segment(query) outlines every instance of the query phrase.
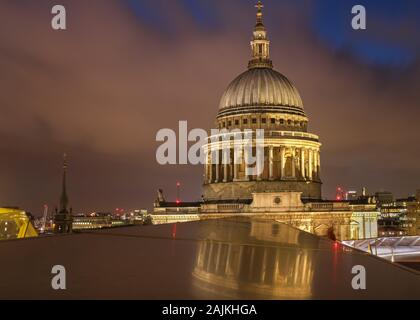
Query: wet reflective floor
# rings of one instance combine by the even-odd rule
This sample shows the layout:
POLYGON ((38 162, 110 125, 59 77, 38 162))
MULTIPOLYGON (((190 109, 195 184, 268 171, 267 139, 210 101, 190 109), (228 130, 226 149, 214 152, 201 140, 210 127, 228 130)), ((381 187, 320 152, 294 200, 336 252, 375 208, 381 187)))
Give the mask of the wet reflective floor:
POLYGON ((420 274, 400 266, 298 230, 286 225, 269 220, 232 219, 212 220, 181 224, 122 228, 70 235, 1 242, 0 247, 1 264, 0 299, 20 298, 29 299, 361 299, 420 299, 420 274), (51 288, 51 270, 54 265, 63 265, 66 270, 66 291, 56 291, 51 288), (363 266, 366 271, 366 290, 353 290, 352 285, 352 269, 356 266, 363 266))

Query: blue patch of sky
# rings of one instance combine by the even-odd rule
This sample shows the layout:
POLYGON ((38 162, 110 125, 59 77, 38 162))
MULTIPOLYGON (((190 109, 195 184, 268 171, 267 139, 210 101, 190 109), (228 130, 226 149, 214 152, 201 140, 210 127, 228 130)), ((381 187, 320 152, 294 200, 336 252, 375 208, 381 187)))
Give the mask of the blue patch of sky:
POLYGON ((206 30, 212 30, 217 29, 220 25, 221 21, 217 11, 214 5, 217 5, 217 1, 211 0, 179 0, 181 2, 197 24, 199 28, 206 30))
POLYGON ((138 19, 138 20, 147 25, 162 32, 166 32, 171 30, 170 22, 166 18, 163 10, 161 10, 160 6, 156 6, 155 1, 151 0, 125 0, 128 6, 131 11, 138 19))
MULTIPOLYGON (((359 59, 365 63, 385 66, 398 67, 404 67, 415 61, 418 54, 416 46, 411 46, 402 42, 395 38, 387 37, 384 33, 380 39, 374 34, 370 32, 369 25, 376 22, 386 23, 384 32, 397 28, 408 19, 415 21, 420 21, 420 1, 406 0, 339 0, 319 0, 314 7, 313 27, 316 34, 334 50, 348 50, 359 59), (354 31, 351 27, 351 8, 358 4, 364 5, 367 11, 367 30, 363 31, 354 31)), ((378 28, 370 26, 377 32, 378 28)), ((417 32, 420 38, 420 32, 417 27, 417 32)), ((413 39, 413 41, 418 41, 418 39, 413 39)))
MULTIPOLYGON (((411 46, 398 39, 384 36, 378 37, 375 33, 378 29, 374 26, 370 32, 369 25, 378 21, 387 23, 384 32, 394 27, 397 28, 408 19, 416 21, 418 39, 412 39, 418 42, 420 37, 419 25, 420 17, 420 1, 414 0, 317 0, 312 2, 313 8, 311 25, 316 35, 329 47, 334 50, 347 52, 364 62, 369 64, 391 66, 406 66, 415 61, 418 55, 418 45, 411 46), (367 31, 355 31, 351 29, 351 9, 356 3, 366 6, 368 27, 367 31)), ((167 34, 174 30, 170 20, 167 15, 171 15, 164 7, 164 2, 152 0, 125 0, 134 14, 143 22, 167 34)), ((225 24, 221 19, 220 13, 217 7, 220 0, 178 0, 192 17, 197 27, 203 30, 216 30, 225 24)), ((269 3, 272 7, 279 8, 280 5, 285 4, 300 6, 309 2, 302 0, 285 0, 277 1, 269 3)), ((251 1, 237 0, 232 0, 234 4, 240 7, 251 5, 251 1)))

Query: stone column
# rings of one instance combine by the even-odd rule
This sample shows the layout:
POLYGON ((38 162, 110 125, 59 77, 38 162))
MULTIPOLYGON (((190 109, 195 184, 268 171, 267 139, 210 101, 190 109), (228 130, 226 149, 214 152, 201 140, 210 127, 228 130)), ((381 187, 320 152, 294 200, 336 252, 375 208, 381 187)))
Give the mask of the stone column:
POLYGON ((244 179, 245 181, 249 181, 251 176, 247 175, 247 170, 248 166, 247 162, 248 162, 249 151, 248 148, 244 148, 243 157, 243 162, 245 167, 244 174, 245 175, 244 179))
POLYGON ((242 149, 235 146, 234 149, 234 162, 233 166, 234 170, 234 178, 233 176, 234 181, 239 181, 239 167, 243 159, 242 154, 243 156, 243 151, 242 149))
POLYGON ((223 168, 223 182, 227 183, 229 179, 228 174, 228 167, 230 160, 230 149, 224 149, 222 150, 223 156, 222 160, 223 168))
POLYGON ((308 178, 311 180, 313 180, 313 150, 311 149, 309 149, 309 166, 308 170, 309 168, 308 178))
POLYGON ((283 145, 281 148, 281 165, 280 163, 281 167, 281 179, 284 179, 285 177, 285 148, 283 145))
POLYGON ((220 150, 217 150, 218 156, 216 166, 216 174, 215 181, 217 184, 220 180, 220 161, 221 163, 220 158, 220 150))
POLYGON ((306 179, 305 160, 305 150, 303 147, 301 150, 301 163, 300 167, 301 173, 302 178, 306 179))
POLYGON ((203 180, 205 184, 208 183, 208 165, 207 163, 208 161, 207 156, 204 164, 204 167, 203 180))
POLYGON ((213 179, 213 167, 211 153, 210 149, 209 147, 209 152, 207 160, 207 165, 206 165, 209 171, 208 172, 208 182, 211 183, 212 183, 213 179))
MULTIPOLYGON (((265 146, 263 149, 263 155, 262 153, 263 161, 263 171, 259 174, 257 176, 257 180, 262 182, 263 178, 262 176, 265 170, 265 146)), ((257 147, 255 153, 256 151, 257 163, 259 160, 258 161, 259 154, 258 156, 257 147)), ((256 163, 255 168, 257 168, 257 164, 256 163)))
POLYGON ((318 157, 317 152, 318 151, 314 150, 314 160, 313 177, 316 178, 318 174, 318 157))
POLYGON ((317 151, 317 160, 318 158, 317 163, 318 166, 317 171, 317 177, 320 178, 321 174, 321 170, 320 155, 320 151, 317 151))
POLYGON ((292 155, 292 177, 295 178, 296 178, 296 150, 294 147, 291 149, 292 155))
POLYGON ((269 178, 270 180, 274 180, 274 148, 275 147, 271 146, 269 148, 269 178))

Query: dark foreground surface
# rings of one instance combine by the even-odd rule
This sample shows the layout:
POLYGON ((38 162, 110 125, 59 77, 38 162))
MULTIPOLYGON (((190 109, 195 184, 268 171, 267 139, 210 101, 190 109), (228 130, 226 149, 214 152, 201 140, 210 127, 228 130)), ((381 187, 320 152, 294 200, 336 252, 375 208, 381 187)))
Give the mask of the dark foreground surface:
POLYGON ((224 299, 420 299, 420 274, 399 266, 300 231, 274 221, 241 219, 227 219, 172 225, 134 227, 100 231, 91 233, 49 237, 0 243, 0 299, 6 299, 224 299), (54 265, 64 266, 66 271, 66 290, 52 290, 51 282, 54 276, 51 272, 54 265), (366 269, 366 290, 353 290, 352 285, 352 268, 359 265, 366 269))

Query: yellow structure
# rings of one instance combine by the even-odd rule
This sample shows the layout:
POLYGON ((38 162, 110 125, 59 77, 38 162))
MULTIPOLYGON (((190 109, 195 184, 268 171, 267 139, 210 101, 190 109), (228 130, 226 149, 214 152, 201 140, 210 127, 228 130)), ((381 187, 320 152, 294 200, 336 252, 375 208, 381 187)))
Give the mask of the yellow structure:
POLYGON ((36 237, 38 236, 38 234, 30 221, 30 220, 25 211, 19 209, 5 208, 0 208, 0 240, 5 240, 25 238, 36 237))

